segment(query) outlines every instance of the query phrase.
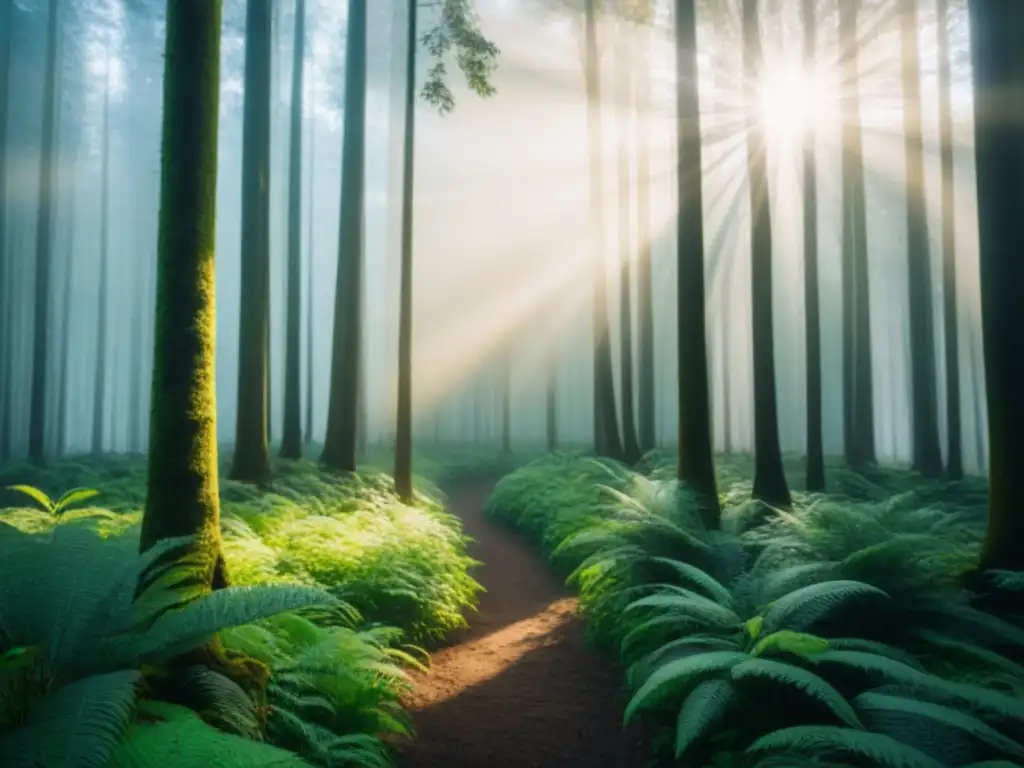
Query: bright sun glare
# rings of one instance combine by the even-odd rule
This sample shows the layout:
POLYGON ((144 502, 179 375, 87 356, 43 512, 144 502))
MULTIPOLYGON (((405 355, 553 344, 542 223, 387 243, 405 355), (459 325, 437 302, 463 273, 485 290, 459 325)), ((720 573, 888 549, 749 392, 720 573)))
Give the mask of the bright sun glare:
POLYGON ((760 82, 760 108, 768 137, 777 141, 799 140, 807 127, 812 113, 813 98, 811 78, 798 66, 786 65, 779 65, 768 70, 760 82))

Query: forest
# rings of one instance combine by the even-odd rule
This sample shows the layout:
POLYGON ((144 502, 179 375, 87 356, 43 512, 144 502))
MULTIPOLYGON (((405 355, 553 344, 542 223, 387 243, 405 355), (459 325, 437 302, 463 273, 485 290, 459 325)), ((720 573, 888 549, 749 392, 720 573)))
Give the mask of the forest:
POLYGON ((1022 768, 1024 756, 1024 264, 1019 238, 1024 192, 1024 1, 985 0, 0 0, 0 768, 1022 768))

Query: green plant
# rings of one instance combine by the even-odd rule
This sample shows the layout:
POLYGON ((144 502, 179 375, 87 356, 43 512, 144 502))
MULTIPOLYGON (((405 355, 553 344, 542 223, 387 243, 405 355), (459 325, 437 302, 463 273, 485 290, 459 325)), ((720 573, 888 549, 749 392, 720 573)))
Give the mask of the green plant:
POLYGON ((72 506, 95 497, 100 492, 87 488, 75 488, 66 492, 56 500, 51 499, 46 493, 39 489, 29 485, 10 485, 8 489, 28 496, 38 503, 42 509, 57 519, 72 506))

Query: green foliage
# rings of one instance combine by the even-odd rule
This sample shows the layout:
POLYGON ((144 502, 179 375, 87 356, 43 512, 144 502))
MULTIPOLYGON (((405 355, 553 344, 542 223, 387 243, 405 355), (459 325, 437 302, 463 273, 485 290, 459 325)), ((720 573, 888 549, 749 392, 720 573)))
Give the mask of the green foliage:
POLYGON ((34 487, 26 485, 11 485, 8 489, 28 496, 34 500, 47 512, 55 517, 59 517, 72 506, 97 496, 99 492, 95 490, 84 488, 76 488, 68 491, 55 501, 42 491, 34 487))
MULTIPOLYGON (((796 494, 792 511, 773 510, 749 501, 746 459, 719 462, 723 531, 704 530, 691 496, 672 479, 672 456, 655 453, 646 458, 652 475, 644 478, 619 465, 568 455, 539 460, 502 480, 488 504, 488 513, 533 537, 557 567, 569 570, 594 638, 622 653, 632 694, 624 719, 643 716, 671 731, 674 757, 698 766, 965 766, 996 758, 1022 759, 1024 669, 1013 659, 1024 647, 1022 628, 973 608, 958 578, 976 558, 984 523, 984 495, 973 482, 930 486, 896 472, 873 470, 870 475, 835 472, 840 493, 829 495, 796 494)), ((993 574, 1008 591, 1017 587, 1017 574, 993 574)))
POLYGON ((499 49, 481 33, 470 0, 440 0, 439 21, 423 36, 422 40, 434 62, 428 71, 422 94, 423 98, 442 114, 450 113, 455 107, 454 97, 446 82, 448 73, 445 58, 454 53, 458 68, 462 71, 471 90, 481 97, 488 97, 496 93, 492 81, 499 49))

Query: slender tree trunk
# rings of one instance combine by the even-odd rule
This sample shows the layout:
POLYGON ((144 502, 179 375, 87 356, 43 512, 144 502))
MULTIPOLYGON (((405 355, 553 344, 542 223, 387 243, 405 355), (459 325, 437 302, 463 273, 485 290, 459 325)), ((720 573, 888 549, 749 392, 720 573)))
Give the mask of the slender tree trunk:
POLYGON ((283 458, 298 459, 302 454, 301 397, 301 279, 302 275, 301 230, 303 77, 305 27, 305 0, 296 0, 296 10, 293 52, 290 142, 288 246, 287 319, 286 365, 282 441, 280 454, 283 458))
POLYGON ((1024 59, 1019 50, 1019 35, 1024 26, 1024 4, 994 0, 969 0, 974 89, 974 107, 983 333, 989 437, 989 504, 988 527, 981 556, 981 567, 1024 571, 1024 510, 1020 507, 1024 492, 1024 406, 1021 396, 1024 389, 1024 308, 1020 292, 1024 281, 1024 264, 1020 250, 1020 202, 1024 197, 1024 59))
POLYGON ((340 471, 355 471, 361 370, 362 280, 367 47, 367 0, 348 0, 348 35, 345 66, 345 93, 339 235, 339 250, 335 302, 329 407, 326 435, 321 460, 327 467, 340 471))
POLYGON ((637 172, 637 228, 638 250, 636 268, 637 290, 638 354, 638 401, 637 405, 639 449, 644 453, 654 450, 656 444, 655 429, 656 413, 655 384, 653 290, 653 252, 650 222, 650 186, 651 182, 649 137, 651 114, 650 51, 652 31, 645 25, 640 31, 641 43, 634 69, 637 126, 635 139, 637 172))
MULTIPOLYGON (((141 228, 137 224, 135 254, 133 260, 136 282, 136 287, 133 293, 132 320, 130 332, 129 396, 128 417, 129 450, 134 453, 144 453, 142 433, 142 387, 143 330, 146 292, 143 288, 148 282, 148 267, 145 249, 142 245, 141 228)), ((136 221, 140 223, 143 219, 143 212, 139 209, 136 221)))
MULTIPOLYGON (((804 278, 806 363, 807 449, 806 490, 814 492, 823 492, 825 488, 822 424, 822 396, 820 320, 818 264, 816 137, 815 124, 810 122, 806 136, 803 157, 804 231, 804 278)), ((817 26, 815 0, 802 0, 802 12, 804 23, 804 67, 815 67, 817 26)))
POLYGON ((925 189, 918 42, 918 17, 917 0, 902 0, 901 24, 901 61, 906 169, 909 304, 910 310, 912 403, 913 467, 924 476, 934 478, 941 476, 943 471, 938 424, 932 282, 925 189))
MULTIPOLYGON (((777 420, 772 293, 773 278, 772 229, 766 158, 767 148, 760 118, 748 108, 747 125, 747 156, 751 206, 751 279, 752 287, 755 459, 754 496, 770 504, 784 506, 791 505, 791 497, 783 469, 777 420)), ((743 35, 744 75, 748 82, 755 82, 762 68, 762 59, 757 0, 743 0, 743 35)))
POLYGON ((57 106, 57 59, 60 0, 50 0, 48 7, 46 69, 44 80, 41 156, 37 216, 33 344, 32 381, 29 421, 29 435, 28 456, 30 461, 41 465, 45 459, 46 414, 48 381, 50 297, 51 286, 53 225, 57 167, 54 162, 55 130, 55 114, 57 106))
MULTIPOLYGON (((12 333, 8 318, 10 313, 6 306, 9 302, 8 277, 9 273, 8 264, 11 259, 8 247, 8 234, 7 220, 10 204, 7 174, 9 91, 9 76, 11 57, 11 45, 14 2, 10 0, 0 0, 0 302, 4 302, 5 308, 0 311, 0 403, 6 402, 11 384, 10 369, 7 353, 12 333)), ((12 426, 5 410, 0 411, 0 462, 8 457, 3 445, 12 426)))
POLYGON ((104 97, 101 149, 101 164, 100 245, 100 263, 98 273, 98 289, 96 344, 94 378, 94 395, 92 417, 91 450, 93 454, 101 454, 105 447, 104 435, 106 423, 105 415, 107 372, 107 351, 109 244, 109 57, 108 51, 106 82, 104 97))
POLYGON ((499 372, 501 435, 501 452, 505 455, 511 454, 512 450, 511 443, 511 350, 510 345, 507 341, 501 352, 499 372))
POLYGON ((545 397, 545 426, 546 444, 548 452, 555 452, 558 448, 559 439, 558 426, 558 414, 557 410, 558 400, 558 374, 557 357, 553 348, 548 352, 547 367, 547 382, 545 397))
POLYGON ((195 535, 213 589, 225 585, 227 580, 221 548, 218 489, 215 377, 215 269, 214 265, 221 19, 221 0, 175 0, 167 8, 164 90, 161 195, 159 225, 156 327, 146 508, 141 529, 141 548, 144 552, 162 538, 195 535))
POLYGON ((946 477, 954 482, 963 478, 958 312, 957 307, 957 264, 955 232, 953 133, 951 98, 951 71, 948 20, 948 0, 936 0, 936 6, 939 112, 939 134, 941 165, 943 279, 947 439, 946 477))
POLYGON ((590 236, 595 255, 595 275, 593 299, 595 443, 596 453, 613 458, 624 458, 618 423, 608 310, 608 286, 602 204, 603 191, 600 77, 600 66, 597 41, 595 0, 585 0, 585 61, 584 65, 587 97, 587 114, 590 178, 590 236))
POLYGON ((270 478, 268 419, 269 409, 269 322, 269 229, 271 78, 271 0, 247 0, 245 47, 245 88, 243 122, 242 215, 242 252, 238 387, 235 450, 231 474, 233 480, 260 483, 270 478))
POLYGON ((407 0, 407 20, 404 112, 401 214, 401 253, 399 299, 399 320, 395 466, 394 472, 396 492, 403 501, 411 502, 413 498, 412 465, 412 359, 413 263, 415 140, 415 115, 417 79, 417 59, 418 35, 417 28, 418 0, 407 0))
POLYGON ((307 284, 306 317, 307 315, 306 360, 307 375, 306 382, 305 425, 305 441, 308 445, 313 441, 314 361, 314 306, 315 264, 314 189, 313 180, 315 176, 315 141, 316 131, 315 114, 310 114, 308 205, 307 284))
POLYGON ((695 0, 676 0, 676 124, 678 139, 677 181, 678 185, 678 275, 677 320, 679 375, 678 402, 678 453, 677 478, 690 486, 700 499, 702 517, 707 528, 718 528, 720 512, 713 461, 706 339, 706 315, 704 263, 703 202, 701 177, 702 153, 700 134, 695 0))
POLYGON ((844 98, 842 128, 843 243, 843 296, 844 438, 847 464, 855 468, 875 463, 875 438, 870 323, 870 298, 866 232, 866 215, 859 86, 860 79, 857 40, 857 5, 850 3, 839 3, 839 30, 840 48, 843 53, 843 82, 848 84, 849 95, 844 98))
POLYGON ((70 322, 72 311, 72 300, 75 212, 74 197, 75 181, 75 172, 72 166, 72 178, 67 229, 67 237, 62 294, 62 309, 60 335, 60 362, 57 405, 56 448, 58 456, 66 455, 68 448, 67 430, 68 406, 68 388, 70 376, 70 322))
POLYGON ((625 106, 632 102, 632 30, 628 22, 620 21, 616 38, 616 84, 617 98, 620 105, 618 148, 618 174, 620 277, 620 359, 622 398, 622 431, 624 456, 630 464, 638 463, 642 455, 638 440, 634 414, 634 376, 632 308, 632 281, 633 241, 630 226, 631 211, 629 137, 629 113, 625 106))

